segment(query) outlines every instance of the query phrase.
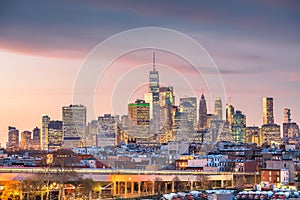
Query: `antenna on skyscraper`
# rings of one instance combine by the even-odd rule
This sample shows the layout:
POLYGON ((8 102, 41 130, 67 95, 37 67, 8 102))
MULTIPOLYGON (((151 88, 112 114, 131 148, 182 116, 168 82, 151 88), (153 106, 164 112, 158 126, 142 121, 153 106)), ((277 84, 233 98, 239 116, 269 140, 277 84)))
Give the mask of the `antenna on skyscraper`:
POLYGON ((155 71, 155 51, 153 51, 153 71, 155 71))

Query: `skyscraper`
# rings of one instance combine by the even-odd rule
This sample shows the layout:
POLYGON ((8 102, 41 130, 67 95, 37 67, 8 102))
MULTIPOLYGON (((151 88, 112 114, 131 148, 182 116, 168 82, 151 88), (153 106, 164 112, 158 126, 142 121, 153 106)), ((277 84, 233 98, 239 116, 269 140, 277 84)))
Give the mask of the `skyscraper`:
POLYGON ((21 145, 21 149, 25 150, 32 149, 31 146, 31 136, 33 134, 29 131, 25 131, 21 132, 21 142, 20 147, 21 145))
POLYGON ((183 97, 185 98, 180 98, 180 112, 182 112, 185 116, 186 114, 187 122, 187 123, 193 125, 190 127, 194 130, 197 126, 197 98, 195 97, 183 97))
POLYGON ((97 146, 102 146, 100 147, 108 146, 112 146, 116 145, 117 141, 117 121, 116 117, 111 115, 112 114, 104 114, 103 116, 99 116, 98 119, 98 129, 97 142, 97 146))
POLYGON ((15 151, 19 150, 19 130, 14 127, 9 126, 8 129, 8 138, 7 147, 6 147, 8 151, 15 151))
POLYGON ((273 105, 273 98, 271 97, 266 97, 264 98, 263 99, 263 124, 260 131, 260 140, 261 144, 267 143, 268 144, 280 144, 281 142, 280 125, 274 124, 273 105))
POLYGON ((41 149, 40 142, 41 138, 40 133, 40 128, 36 127, 35 127, 32 132, 33 133, 32 146, 34 150, 38 150, 41 149))
POLYGON ((231 126, 233 122, 233 117, 235 113, 235 110, 233 105, 227 104, 226 109, 226 122, 231 126))
POLYGON ((150 125, 150 114, 149 103, 147 103, 143 100, 136 99, 135 103, 128 104, 128 113, 129 123, 131 127, 138 126, 150 125))
POLYGON ((176 105, 175 104, 175 98, 173 92, 173 87, 169 86, 170 87, 160 87, 160 92, 159 96, 160 100, 160 130, 165 130, 163 131, 171 130, 172 128, 172 106, 176 105))
POLYGON ((274 124, 263 124, 260 131, 260 140, 261 144, 262 144, 266 143, 270 145, 273 144, 281 144, 280 129, 280 125, 274 124))
POLYGON ((222 101, 220 97, 217 97, 215 100, 214 115, 215 113, 216 119, 217 120, 222 120, 222 114, 223 116, 222 109, 222 101))
POLYGON ((288 108, 284 108, 284 123, 287 123, 291 122, 291 118, 290 115, 291 117, 290 109, 288 108))
POLYGON ((199 102, 199 129, 202 130, 208 128, 207 123, 207 111, 206 100, 203 94, 202 94, 201 98, 199 102))
POLYGON ((246 117, 241 111, 237 110, 235 114, 233 116, 232 130, 233 138, 236 143, 240 142, 244 143, 245 142, 246 130, 246 117))
POLYGON ((155 52, 153 52, 153 69, 149 74, 149 93, 151 93, 152 99, 152 116, 153 130, 154 134, 158 134, 160 129, 160 108, 159 99, 160 101, 159 94, 159 75, 155 68, 155 52))
POLYGON ((284 115, 283 132, 283 138, 286 140, 290 138, 296 139, 295 138, 299 137, 299 127, 297 123, 296 122, 292 122, 291 116, 291 112, 289 108, 285 108, 284 111, 284 115))
POLYGON ((82 105, 72 105, 68 106, 64 106, 62 109, 63 132, 63 140, 62 147, 65 148, 71 148, 80 147, 82 144, 82 139, 83 133, 85 129, 86 123, 86 107, 82 105))
POLYGON ((273 98, 271 97, 266 97, 264 98, 263 99, 263 124, 274 124, 273 107, 273 98))
POLYGON ((135 137, 142 140, 149 140, 150 137, 153 137, 153 135, 149 135, 150 121, 150 104, 145 102, 144 100, 140 100, 138 99, 133 103, 128 104, 128 116, 129 124, 128 135, 131 137, 135 137))
POLYGON ((40 146, 41 150, 46 150, 44 151, 48 150, 48 126, 50 122, 50 118, 49 116, 44 114, 42 117, 41 122, 41 131, 40 142, 40 146))
POLYGON ((48 150, 53 151, 60 149, 62 146, 62 121, 56 120, 51 120, 48 125, 48 150))
POLYGON ((246 128, 246 141, 244 142, 249 143, 256 143, 257 145, 261 145, 260 139, 259 128, 258 126, 249 126, 247 127, 246 128))

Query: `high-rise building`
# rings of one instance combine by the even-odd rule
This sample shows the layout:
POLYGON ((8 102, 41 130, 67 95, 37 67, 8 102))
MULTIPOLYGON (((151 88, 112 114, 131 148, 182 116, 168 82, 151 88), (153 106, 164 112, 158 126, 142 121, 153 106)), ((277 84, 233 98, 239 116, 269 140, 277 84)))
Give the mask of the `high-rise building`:
POLYGON ((226 122, 231 126, 233 122, 233 117, 235 113, 235 109, 234 109, 233 105, 227 104, 226 109, 226 122))
POLYGON ((63 140, 62 147, 65 148, 74 148, 82 146, 82 137, 84 133, 86 124, 86 107, 82 105, 72 105, 68 106, 64 106, 62 109, 63 132, 63 140))
POLYGON ((284 111, 284 115, 283 132, 283 137, 286 141, 286 139, 299 137, 299 127, 297 123, 296 122, 292 122, 291 116, 291 112, 289 108, 285 108, 284 111))
POLYGON ((255 126, 250 126, 246 127, 246 143, 256 143, 258 145, 262 144, 260 142, 260 140, 259 127, 255 126))
POLYGON ((223 116, 222 107, 222 101, 220 97, 217 97, 215 100, 214 114, 215 114, 217 120, 221 120, 223 119, 222 114, 223 116))
POLYGON ((24 131, 22 132, 21 133, 21 141, 20 143, 21 149, 26 150, 32 149, 31 143, 31 139, 32 133, 29 131, 24 131))
POLYGON ((273 144, 279 144, 281 143, 280 130, 280 125, 274 124, 263 124, 260 130, 260 143, 263 144, 265 143, 270 145, 273 144))
POLYGON ((113 146, 117 144, 117 132, 118 134, 117 127, 117 121, 116 117, 111 115, 112 114, 104 114, 103 116, 99 116, 98 119, 98 129, 97 142, 97 146, 102 146, 100 147, 109 146, 113 146))
POLYGON ((140 100, 138 99, 133 103, 128 104, 128 115, 129 125, 128 132, 128 136, 133 137, 137 137, 142 140, 147 140, 151 137, 153 137, 153 135, 149 135, 150 123, 150 104, 145 102, 144 100, 140 100))
POLYGON ((63 122, 58 120, 51 120, 48 125, 48 150, 50 151, 54 151, 62 148, 62 130, 63 122))
POLYGON ((287 123, 283 123, 283 138, 292 138, 294 139, 299 137, 299 127, 297 123, 295 122, 289 122, 287 123))
POLYGON ((8 151, 15 151, 19 150, 19 130, 14 127, 9 126, 8 129, 8 141, 6 147, 8 151))
POLYGON ((41 129, 40 138, 40 144, 41 150, 46 150, 44 151, 48 150, 48 126, 50 122, 50 118, 49 116, 44 114, 42 117, 41 122, 41 127, 40 131, 41 129))
POLYGON ((159 92, 160 106, 171 105, 171 106, 175 105, 175 97, 173 91, 173 87, 169 86, 167 87, 161 87, 159 88, 159 92))
POLYGON ((288 123, 291 122, 291 113, 289 108, 284 108, 284 123, 288 123))
POLYGON ((83 145, 86 147, 95 146, 97 145, 96 140, 97 142, 98 128, 98 120, 91 120, 93 121, 89 122, 86 128, 86 129, 83 141, 83 145))
POLYGON ((199 122, 198 124, 199 130, 207 129, 208 128, 207 121, 207 109, 206 100, 203 94, 202 94, 201 98, 199 102, 199 122))
POLYGON ((237 110, 233 116, 232 130, 233 138, 236 143, 240 142, 244 143, 245 142, 246 130, 246 115, 242 114, 242 112, 238 110, 237 110))
POLYGON ((41 141, 40 132, 41 134, 40 129, 41 128, 35 127, 32 132, 32 137, 33 135, 32 142, 32 148, 35 150, 40 150, 40 139, 41 141))
POLYGON ((160 130, 165 130, 163 131, 171 130, 172 128, 172 106, 176 105, 175 104, 175 98, 173 92, 173 87, 169 86, 170 87, 160 87, 160 95, 159 93, 160 101, 160 130))
POLYGON ((151 93, 152 103, 151 111, 152 113, 152 120, 153 130, 154 134, 158 134, 160 130, 160 108, 159 99, 160 101, 159 92, 159 74, 157 70, 156 72, 155 65, 155 52, 153 52, 153 69, 149 74, 149 93, 151 93))
POLYGON ((274 124, 273 107, 273 98, 271 97, 266 97, 264 98, 263 99, 263 124, 274 124))
POLYGON ((187 116, 186 113, 182 112, 180 112, 180 110, 177 106, 173 106, 172 109, 172 130, 175 141, 180 141, 185 140, 185 141, 189 140, 190 136, 191 128, 191 123, 188 124, 187 116))
POLYGON ((135 126, 139 126, 150 125, 150 108, 149 110, 150 105, 143 100, 136 99, 135 103, 128 104, 128 113, 129 123, 131 127, 135 126))
POLYGON ((180 98, 180 112, 184 113, 184 116, 185 114, 187 118, 187 122, 190 127, 191 125, 191 129, 192 131, 196 129, 197 125, 197 98, 195 97, 187 97, 183 98, 180 98))

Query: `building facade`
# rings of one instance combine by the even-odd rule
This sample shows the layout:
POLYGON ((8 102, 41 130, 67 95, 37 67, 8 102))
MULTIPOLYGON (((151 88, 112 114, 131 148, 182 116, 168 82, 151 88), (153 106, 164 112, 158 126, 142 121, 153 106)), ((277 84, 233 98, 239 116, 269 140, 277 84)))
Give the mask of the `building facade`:
POLYGON ((86 121, 86 107, 82 105, 72 105, 68 106, 64 106, 62 109, 62 113, 63 131, 63 138, 62 147, 65 148, 73 148, 82 146, 82 140, 83 132, 85 131, 86 121))
POLYGON ((198 126, 199 130, 207 129, 208 128, 207 121, 207 109, 206 100, 203 94, 202 93, 201 98, 199 102, 199 119, 198 126))
POLYGON ((242 112, 238 110, 237 110, 233 117, 232 131, 234 141, 237 143, 239 142, 244 143, 246 138, 246 115, 242 114, 242 112))
POLYGON ((21 149, 26 150, 32 149, 32 138, 31 140, 32 133, 29 131, 24 131, 22 132, 21 133, 21 140, 20 145, 21 149))
POLYGON ((56 120, 51 120, 48 125, 48 150, 50 151, 54 151, 62 148, 62 128, 63 124, 62 121, 56 120))
POLYGON ((263 124, 274 124, 273 106, 273 98, 271 97, 266 97, 264 98, 263 99, 263 124))
POLYGON ((9 126, 8 129, 8 141, 6 147, 8 151, 15 151, 19 150, 19 130, 14 127, 9 126))
POLYGON ((214 113, 216 117, 217 120, 222 120, 223 118, 222 101, 220 97, 217 97, 215 100, 214 113))
POLYGON ((42 117, 41 122, 41 123, 40 144, 41 150, 46 150, 44 151, 48 150, 48 126, 50 122, 50 118, 49 116, 44 114, 42 117))

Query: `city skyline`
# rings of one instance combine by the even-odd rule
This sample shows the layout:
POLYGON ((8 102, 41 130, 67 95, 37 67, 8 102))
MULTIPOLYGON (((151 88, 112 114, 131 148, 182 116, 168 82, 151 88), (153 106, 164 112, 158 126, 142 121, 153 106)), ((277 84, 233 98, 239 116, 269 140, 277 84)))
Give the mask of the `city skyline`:
MULTIPOLYGON (((229 1, 235 6, 210 3, 201 3, 192 1, 188 4, 164 2, 157 6, 149 7, 149 3, 130 1, 126 4, 122 3, 116 4, 109 2, 91 2, 84 4, 79 1, 73 4, 65 2, 49 2, 42 4, 35 1, 23 2, 4 2, 2 8, 3 12, 0 22, 3 29, 0 33, 0 58, 3 67, 0 68, 2 93, 0 111, 0 122, 1 146, 5 146, 7 140, 8 126, 14 126, 21 132, 32 129, 40 124, 41 117, 44 113, 57 120, 61 120, 61 107, 72 104, 72 93, 77 74, 83 61, 88 54, 97 44, 114 34, 133 28, 151 26, 170 28, 186 34, 204 46, 219 68, 226 91, 227 99, 222 99, 224 114, 226 104, 231 96, 231 104, 247 115, 247 125, 262 126, 262 97, 274 97, 274 117, 275 123, 282 125, 284 108, 290 108, 293 121, 300 122, 299 102, 300 94, 298 86, 300 81, 299 76, 299 28, 298 23, 300 6, 296 1, 250 2, 229 1), (245 10, 244 14, 236 11, 245 10), (65 10, 70 11, 67 16, 65 10), (173 11, 179 8, 179 12, 173 11)), ((196 96, 199 104, 202 88, 207 99, 208 113, 213 113, 213 105, 205 85, 201 81, 196 91, 186 91, 187 84, 179 85, 176 81, 180 75, 196 84, 200 80, 193 77, 193 72, 188 63, 169 53, 157 50, 157 69, 160 74, 160 85, 165 86, 173 86, 177 104, 180 97, 196 96), (173 69, 171 78, 168 73, 172 67, 178 71, 177 76, 173 69)), ((139 85, 137 90, 132 86, 136 80, 131 80, 124 91, 132 93, 129 99, 125 99, 122 106, 113 113, 98 101, 95 106, 98 117, 106 113, 119 114, 126 114, 127 103, 134 102, 136 98, 143 98, 142 94, 147 91, 148 73, 152 68, 152 50, 146 50, 141 52, 133 52, 117 60, 113 65, 110 73, 115 73, 120 68, 122 73, 136 68, 135 73, 145 84, 139 85)), ((97 90, 95 94, 97 100, 111 87, 104 90, 97 90)), ((87 123, 92 119, 88 118, 87 123)))

